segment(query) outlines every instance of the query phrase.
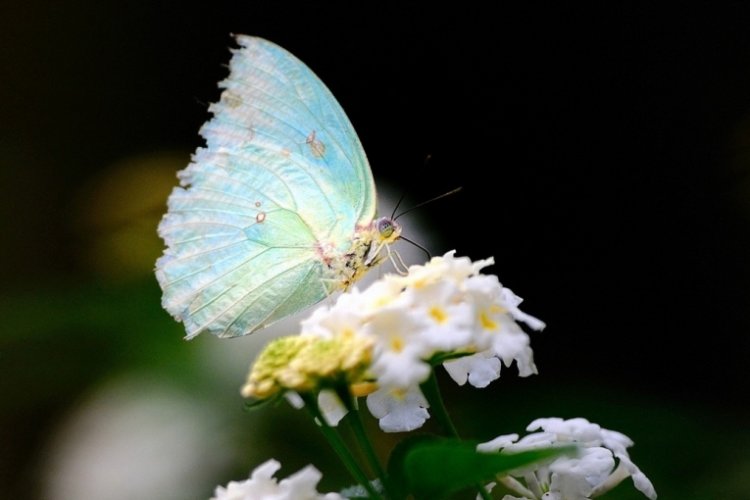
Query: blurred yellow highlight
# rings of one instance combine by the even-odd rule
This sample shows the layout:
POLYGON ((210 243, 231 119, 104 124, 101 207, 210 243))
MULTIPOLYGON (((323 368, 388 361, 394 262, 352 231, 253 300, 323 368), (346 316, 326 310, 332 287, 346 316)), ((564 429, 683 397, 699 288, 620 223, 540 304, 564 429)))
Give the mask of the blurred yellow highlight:
POLYGON ((74 228, 81 241, 83 266, 105 279, 114 280, 138 279, 152 273, 155 261, 162 251, 164 243, 158 238, 156 228, 166 208, 166 200, 173 187, 177 185, 176 172, 184 167, 189 161, 189 154, 179 152, 156 152, 150 154, 128 158, 117 162, 107 167, 82 190, 75 207, 74 228))

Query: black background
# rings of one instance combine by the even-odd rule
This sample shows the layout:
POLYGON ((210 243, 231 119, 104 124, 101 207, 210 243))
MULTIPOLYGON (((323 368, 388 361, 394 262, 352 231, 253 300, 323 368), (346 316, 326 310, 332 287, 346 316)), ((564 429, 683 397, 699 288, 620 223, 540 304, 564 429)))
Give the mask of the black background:
POLYGON ((461 185, 462 192, 423 208, 416 216, 434 237, 433 254, 452 249, 476 259, 494 255, 500 280, 526 299, 526 310, 546 320, 548 329, 532 339, 541 375, 536 383, 572 387, 607 405, 622 397, 639 403, 647 427, 648 412, 662 404, 695 412, 710 420, 711 433, 747 421, 748 293, 750 130, 750 17, 744 3, 678 8, 509 5, 482 8, 467 2, 446 7, 426 5, 214 1, 199 5, 147 3, 31 3, 23 10, 0 7, 0 139, 3 231, 2 276, 6 297, 52 283, 84 282, 91 279, 79 255, 80 241, 69 219, 81 187, 118 159, 164 150, 179 151, 187 164, 190 152, 201 143, 197 130, 208 117, 206 104, 218 98, 216 83, 225 76, 231 32, 258 35, 278 43, 307 63, 333 91, 353 122, 369 156, 376 182, 395 186, 413 204, 461 185))

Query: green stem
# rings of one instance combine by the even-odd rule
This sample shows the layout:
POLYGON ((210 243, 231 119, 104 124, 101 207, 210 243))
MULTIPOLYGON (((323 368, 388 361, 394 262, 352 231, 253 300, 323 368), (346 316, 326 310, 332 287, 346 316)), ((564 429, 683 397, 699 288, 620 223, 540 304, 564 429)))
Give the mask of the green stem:
POLYGON ((359 411, 357 410, 350 412, 350 422, 356 438, 374 472, 381 478, 385 478, 385 472, 380 462, 364 429, 359 411))
MULTIPOLYGON (((459 439, 460 437, 457 430, 450 417, 445 406, 438 384, 434 369, 433 368, 428 379, 419 386, 422 391, 429 404, 433 414, 438 423, 443 429, 444 433, 452 437, 459 439)), ((493 500, 490 494, 482 484, 478 483, 473 485, 484 500, 493 500)))
POLYGON ((301 397, 305 401, 305 406, 314 418, 322 433, 346 468, 355 480, 367 491, 370 498, 374 500, 383 500, 382 496, 376 491, 366 475, 359 466, 339 434, 332 427, 328 425, 324 417, 317 404, 317 399, 315 395, 311 394, 305 394, 301 397))
POLYGON ((480 497, 481 496, 483 500, 492 500, 492 496, 491 495, 481 483, 478 483, 474 485, 478 493, 480 497))
POLYGON ((361 418, 361 414, 357 408, 356 401, 351 395, 346 385, 341 385, 336 391, 340 399, 345 405, 348 411, 347 417, 358 444, 376 475, 381 479, 383 487, 387 492, 390 491, 386 473, 381 464, 368 437, 363 425, 361 418))
POLYGON ((443 401, 439 388, 435 374, 435 370, 433 368, 428 379, 419 386, 422 391, 429 404, 432 414, 438 423, 442 428, 444 433, 452 437, 459 438, 460 437, 448 413, 443 401))

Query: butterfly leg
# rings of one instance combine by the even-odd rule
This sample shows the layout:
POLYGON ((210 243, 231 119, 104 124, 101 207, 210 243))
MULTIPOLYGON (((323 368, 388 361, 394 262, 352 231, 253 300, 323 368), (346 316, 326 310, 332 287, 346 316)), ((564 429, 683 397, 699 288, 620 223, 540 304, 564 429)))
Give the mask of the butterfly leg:
POLYGON ((385 246, 387 254, 395 269, 400 275, 408 275, 408 268, 399 253, 395 250, 391 250, 389 246, 385 246))

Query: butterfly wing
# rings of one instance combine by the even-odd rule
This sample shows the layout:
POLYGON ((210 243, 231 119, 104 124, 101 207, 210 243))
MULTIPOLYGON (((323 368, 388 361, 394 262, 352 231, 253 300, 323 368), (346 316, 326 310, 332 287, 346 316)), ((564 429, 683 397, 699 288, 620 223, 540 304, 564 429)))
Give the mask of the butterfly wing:
POLYGON ((168 211, 160 223, 159 233, 168 247, 156 265, 156 274, 163 291, 163 306, 186 327, 188 339, 206 330, 225 338, 246 334, 324 299, 335 287, 324 278, 324 265, 319 249, 322 241, 343 253, 351 246, 356 226, 369 223, 375 215, 375 189, 370 168, 360 142, 345 113, 325 85, 301 61, 273 43, 256 37, 238 36, 239 49, 233 50, 229 77, 219 84, 223 90, 220 101, 210 106, 213 117, 200 129, 207 146, 196 151, 189 166, 178 174, 182 187, 175 188, 168 200, 168 211))

